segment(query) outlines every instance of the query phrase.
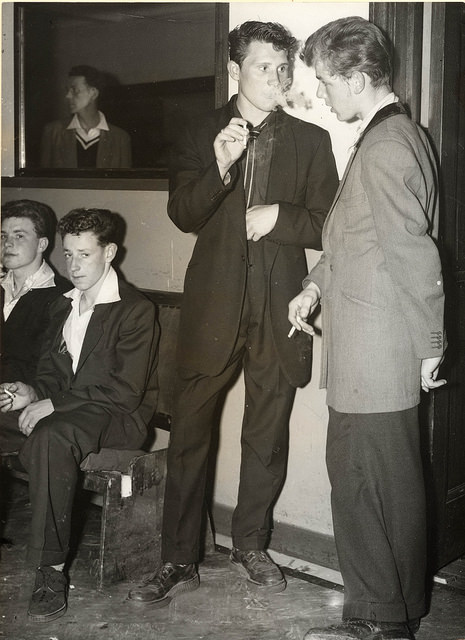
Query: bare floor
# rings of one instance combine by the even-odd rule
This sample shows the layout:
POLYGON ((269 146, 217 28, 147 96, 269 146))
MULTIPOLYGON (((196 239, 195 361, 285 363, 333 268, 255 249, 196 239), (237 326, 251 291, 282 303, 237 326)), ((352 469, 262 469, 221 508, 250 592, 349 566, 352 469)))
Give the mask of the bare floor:
MULTIPOLYGON (((86 528, 70 570, 71 587, 67 614, 54 622, 42 624, 28 622, 26 613, 34 576, 23 567, 29 517, 26 488, 17 482, 7 504, 7 516, 4 524, 0 571, 0 639, 16 640, 186 640, 203 639, 226 640, 301 640, 309 627, 334 623, 340 620, 343 599, 342 586, 295 572, 287 575, 288 588, 280 594, 266 595, 252 591, 229 563, 228 555, 219 551, 209 554, 200 567, 201 586, 198 590, 178 597, 165 608, 137 606, 127 600, 127 592, 132 583, 120 583, 98 592, 88 572, 89 560, 97 544, 98 507, 92 506, 86 515, 86 528)), ((416 640, 465 640, 465 590, 436 584, 433 591, 430 614, 422 622, 416 640)))

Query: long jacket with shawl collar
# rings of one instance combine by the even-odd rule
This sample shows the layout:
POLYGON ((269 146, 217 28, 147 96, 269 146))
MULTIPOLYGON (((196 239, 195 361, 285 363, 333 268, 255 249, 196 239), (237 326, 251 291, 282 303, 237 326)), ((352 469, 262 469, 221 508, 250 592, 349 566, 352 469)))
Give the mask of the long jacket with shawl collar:
POLYGON ((378 111, 365 131, 349 163, 323 230, 323 256, 304 282, 313 281, 322 289, 323 343, 321 386, 327 388, 327 404, 340 412, 359 413, 387 412, 408 409, 418 404, 420 392, 420 367, 422 358, 440 356, 443 352, 443 309, 444 301, 440 259, 434 242, 428 233, 437 208, 436 175, 433 153, 424 132, 410 119, 401 104, 392 104, 378 111))
MULTIPOLYGON (((248 255, 245 220, 246 209, 242 175, 239 162, 230 169, 231 181, 225 186, 220 177, 214 154, 213 143, 218 132, 228 124, 233 114, 235 96, 226 106, 212 113, 186 131, 178 144, 172 167, 168 211, 170 218, 182 231, 197 233, 196 244, 185 277, 178 348, 178 365, 208 375, 217 375, 226 367, 238 334, 247 281, 248 255)), ((268 184, 267 204, 279 203, 279 216, 274 230, 263 239, 266 285, 269 298, 268 311, 273 331, 277 355, 284 374, 293 386, 304 386, 310 378, 311 364, 311 340, 299 334, 294 340, 286 338, 290 327, 287 317, 288 302, 300 289, 301 279, 306 272, 305 248, 321 249, 321 228, 337 187, 337 174, 328 133, 320 127, 298 120, 279 110, 276 114, 275 137, 268 184)))
POLYGON ((154 305, 134 288, 119 279, 120 301, 96 305, 89 322, 76 372, 72 371, 72 361, 63 339, 63 326, 71 310, 71 300, 63 296, 55 300, 51 307, 51 317, 36 375, 33 385, 40 399, 50 397, 56 412, 70 412, 83 405, 94 404, 104 408, 112 414, 114 420, 124 424, 125 428, 140 431, 142 443, 146 434, 146 428, 155 410, 158 396, 158 384, 156 372, 159 331, 154 305))

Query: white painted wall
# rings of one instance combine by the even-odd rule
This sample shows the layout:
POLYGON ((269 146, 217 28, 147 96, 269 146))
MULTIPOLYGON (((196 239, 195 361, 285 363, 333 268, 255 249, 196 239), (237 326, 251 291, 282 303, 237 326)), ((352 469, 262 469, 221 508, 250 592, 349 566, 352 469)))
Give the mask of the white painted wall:
MULTIPOLYGON (((21 197, 41 200, 53 207, 59 218, 75 206, 107 207, 121 214, 127 221, 126 256, 121 268, 128 280, 141 287, 178 291, 182 290, 183 276, 192 251, 195 237, 178 232, 166 214, 167 196, 166 192, 54 189, 7 189, 2 192, 2 201, 21 197)), ((287 481, 275 509, 275 520, 322 533, 332 533, 329 499, 329 487, 324 460, 327 413, 324 391, 317 389, 321 340, 315 338, 314 378, 306 388, 298 391, 290 425, 290 455, 287 481)), ((300 39, 305 39, 314 29, 335 18, 354 14, 368 17, 368 3, 331 3, 293 2, 259 3, 235 2, 230 5, 230 28, 248 19, 282 22, 300 39)), ((243 405, 243 384, 241 378, 228 396, 222 417, 220 446, 214 495, 216 502, 231 507, 235 506, 240 459, 239 444, 243 405)), ((330 131, 339 171, 343 170, 353 135, 353 126, 338 122, 335 116, 315 98, 316 85, 312 73, 299 63, 296 69, 296 83, 313 99, 313 108, 297 115, 323 126, 330 131)), ((11 4, 3 5, 2 123, 2 175, 13 175, 12 146, 12 99, 13 77, 11 4)), ((63 265, 58 247, 52 256, 56 266, 61 269, 63 265)), ((308 252, 309 265, 318 259, 317 252, 308 252)))

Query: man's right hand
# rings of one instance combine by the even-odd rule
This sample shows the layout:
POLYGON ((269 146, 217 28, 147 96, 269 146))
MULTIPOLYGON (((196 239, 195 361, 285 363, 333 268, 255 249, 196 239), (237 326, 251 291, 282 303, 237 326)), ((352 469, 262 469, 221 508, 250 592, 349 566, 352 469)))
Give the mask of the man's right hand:
POLYGON ((321 295, 320 289, 314 282, 310 282, 306 288, 289 303, 289 309, 288 318, 293 327, 298 330, 302 330, 306 333, 313 336, 315 333, 313 327, 306 322, 307 318, 313 313, 320 299, 321 295))
POLYGON ((233 117, 227 126, 219 132, 214 141, 214 150, 217 163, 222 180, 231 167, 242 155, 247 145, 249 134, 247 127, 247 121, 241 118, 233 117))
POLYGON ((37 395, 33 388, 29 385, 18 381, 19 382, 5 383, 0 384, 0 411, 4 413, 25 408, 29 404, 38 400, 37 395))

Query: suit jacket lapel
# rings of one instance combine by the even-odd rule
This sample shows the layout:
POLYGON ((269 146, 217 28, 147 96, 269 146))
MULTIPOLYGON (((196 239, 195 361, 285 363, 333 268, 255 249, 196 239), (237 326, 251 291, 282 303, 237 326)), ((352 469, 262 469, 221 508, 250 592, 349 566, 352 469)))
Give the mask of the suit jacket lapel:
POLYGON ((325 226, 338 200, 358 150, 366 134, 378 124, 387 118, 395 115, 407 113, 404 107, 401 103, 397 102, 386 106, 377 112, 364 130, 355 144, 346 166, 345 170, 336 193, 325 223, 325 226))
POLYGON ((286 121, 284 120, 280 111, 276 112, 274 127, 274 139, 267 191, 267 201, 271 202, 279 200, 292 202, 295 194, 298 171, 297 164, 297 151, 295 141, 293 128, 290 126, 286 126, 286 121))
MULTIPOLYGON (((239 183, 227 196, 223 202, 223 205, 229 216, 232 222, 237 229, 240 236, 246 247, 245 224, 245 219, 246 203, 243 182, 244 178, 240 160, 237 164, 238 175, 237 179, 239 183)), ((225 106, 221 111, 220 116, 216 124, 217 130, 212 132, 214 139, 220 129, 226 126, 234 115, 234 111, 235 97, 233 97, 225 106)))
POLYGON ((111 304, 101 304, 96 306, 89 322, 82 347, 76 373, 77 374, 82 366, 101 338, 103 334, 103 327, 111 308, 111 304))

